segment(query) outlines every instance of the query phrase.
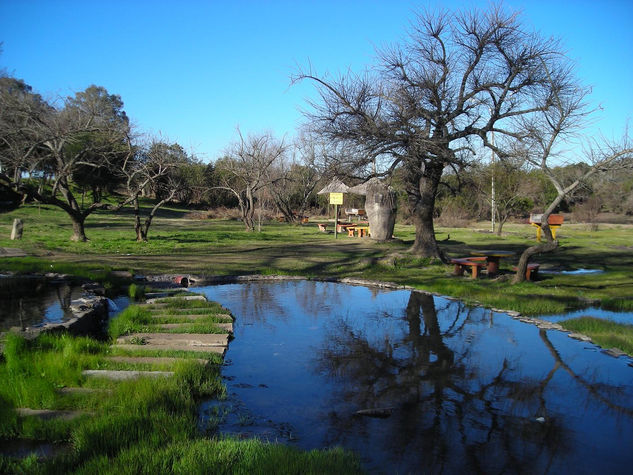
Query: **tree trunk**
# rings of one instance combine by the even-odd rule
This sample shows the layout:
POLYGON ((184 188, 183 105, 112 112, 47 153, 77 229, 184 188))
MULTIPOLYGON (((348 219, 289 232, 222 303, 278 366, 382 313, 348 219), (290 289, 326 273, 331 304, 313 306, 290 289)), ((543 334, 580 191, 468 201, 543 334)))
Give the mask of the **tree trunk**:
POLYGON ((254 198, 252 189, 249 187, 247 187, 246 192, 245 208, 244 217, 245 225, 248 231, 255 231, 254 214, 254 198))
POLYGON ((71 237, 71 241, 84 242, 88 241, 85 232, 84 226, 85 218, 81 213, 68 213, 70 217, 73 227, 73 234, 71 237))
POLYGON ((410 249, 410 253, 423 257, 429 257, 444 260, 443 256, 436 241, 435 236, 433 218, 436 194, 440 181, 443 169, 443 164, 431 163, 426 166, 423 174, 417 173, 414 179, 417 183, 412 180, 407 188, 408 198, 412 214, 413 223, 415 227, 415 240, 413 245, 410 249))
MULTIPOLYGON (((558 246, 558 241, 553 239, 545 243, 535 245, 528 248, 522 253, 517 266, 517 271, 512 282, 514 284, 526 281, 526 273, 530 258, 535 255, 554 251, 558 246)), ((551 233, 548 227, 548 233, 551 233)))
POLYGON ((513 285, 514 284, 526 281, 526 273, 530 258, 535 255, 554 251, 558 246, 558 241, 553 238, 548 222, 550 214, 555 210, 566 194, 559 193, 557 197, 548 207, 542 217, 541 225, 542 233, 546 239, 545 243, 535 245, 528 248, 523 252, 519 260, 516 273, 512 281, 513 285))
POLYGON ((508 218, 508 216, 501 218, 501 216, 498 216, 497 227, 496 233, 498 237, 502 235, 502 229, 504 225, 508 218))
POLYGON ((143 231, 143 227, 141 221, 139 200, 137 194, 133 201, 134 205, 134 218, 135 216, 134 226, 136 237, 136 242, 144 242, 147 240, 146 235, 143 231))

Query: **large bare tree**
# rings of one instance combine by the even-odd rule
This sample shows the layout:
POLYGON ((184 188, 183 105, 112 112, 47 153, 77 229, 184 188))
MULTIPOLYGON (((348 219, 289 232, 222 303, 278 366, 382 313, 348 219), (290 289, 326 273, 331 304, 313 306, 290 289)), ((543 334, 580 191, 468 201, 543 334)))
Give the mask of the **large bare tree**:
POLYGON ((349 173, 364 176, 389 175, 399 168, 403 170, 404 182, 416 233, 411 252, 422 256, 442 257, 434 236, 433 217, 436 193, 445 169, 450 168, 457 170, 471 159, 475 142, 485 141, 492 130, 497 136, 521 134, 519 117, 530 116, 551 108, 555 92, 571 87, 575 82, 558 41, 544 38, 523 26, 517 14, 505 12, 500 6, 492 6, 488 10, 425 12, 418 15, 408 38, 404 43, 379 51, 379 65, 363 75, 348 74, 337 79, 319 76, 311 71, 299 71, 293 81, 308 79, 316 83, 321 97, 319 102, 313 102, 307 116, 322 135, 333 142, 346 143, 356 152, 345 165, 349 173))

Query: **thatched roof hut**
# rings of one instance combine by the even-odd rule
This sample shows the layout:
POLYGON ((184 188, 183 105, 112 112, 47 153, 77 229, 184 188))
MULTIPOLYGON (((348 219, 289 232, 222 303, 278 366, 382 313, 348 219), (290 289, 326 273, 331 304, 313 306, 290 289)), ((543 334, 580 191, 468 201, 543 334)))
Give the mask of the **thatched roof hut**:
POLYGON ((337 178, 334 178, 330 183, 317 193, 319 195, 323 194, 336 193, 347 193, 350 188, 337 178))
POLYGON ((379 178, 374 177, 365 182, 355 186, 349 188, 347 192, 362 195, 367 195, 369 191, 373 191, 377 189, 384 190, 385 188, 392 189, 384 184, 382 182, 379 178))

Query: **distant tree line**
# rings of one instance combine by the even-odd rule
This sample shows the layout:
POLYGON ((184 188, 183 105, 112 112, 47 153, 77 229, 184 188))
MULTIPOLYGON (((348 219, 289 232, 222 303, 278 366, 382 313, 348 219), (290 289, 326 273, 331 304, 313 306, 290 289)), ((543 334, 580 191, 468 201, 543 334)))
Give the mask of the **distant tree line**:
POLYGON ((159 208, 171 201, 194 207, 239 207, 246 229, 254 230, 254 208, 267 203, 288 221, 295 221, 316 203, 316 186, 325 176, 316 159, 319 147, 314 139, 305 134, 293 144, 287 144, 266 133, 245 137, 238 133, 239 139, 227 148, 227 153, 214 163, 204 164, 178 144, 140 134, 131 126, 120 96, 111 94, 103 87, 94 86, 53 103, 46 100, 22 80, 3 73, 0 78, 0 205, 6 209, 30 200, 58 207, 68 215, 73 227, 72 241, 86 241, 85 220, 96 211, 106 209, 117 211, 128 206, 134 211, 136 239, 146 242, 152 221, 159 208), (152 198, 152 207, 142 206, 142 198, 152 198))

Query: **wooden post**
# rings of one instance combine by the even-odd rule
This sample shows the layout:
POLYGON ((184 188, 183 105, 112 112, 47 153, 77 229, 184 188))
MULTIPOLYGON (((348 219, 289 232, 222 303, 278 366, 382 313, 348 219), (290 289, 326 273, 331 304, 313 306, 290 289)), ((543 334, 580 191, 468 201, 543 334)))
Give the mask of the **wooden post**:
POLYGON ((338 229, 338 206, 339 204, 343 204, 343 193, 330 193, 330 204, 334 204, 335 208, 335 227, 334 229, 335 239, 337 239, 338 229))

